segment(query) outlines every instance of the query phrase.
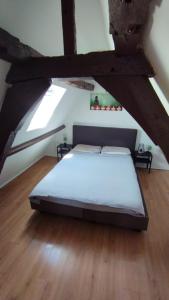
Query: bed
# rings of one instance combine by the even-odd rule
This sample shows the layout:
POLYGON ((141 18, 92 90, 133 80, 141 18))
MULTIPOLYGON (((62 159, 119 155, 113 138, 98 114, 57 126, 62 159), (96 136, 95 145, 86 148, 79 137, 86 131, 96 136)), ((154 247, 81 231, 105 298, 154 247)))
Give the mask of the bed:
MULTIPOLYGON (((77 152, 76 147, 64 157, 38 184, 33 190, 29 197, 31 206, 34 209, 45 212, 54 213, 58 215, 74 217, 97 222, 110 224, 125 228, 135 229, 139 231, 147 229, 148 223, 148 216, 145 203, 139 182, 132 159, 132 155, 107 155, 103 153, 77 152)), ((133 129, 110 128, 87 126, 79 126, 77 125, 73 127, 73 140, 74 146, 81 144, 91 145, 126 147, 133 153, 135 146, 137 130, 133 129)))

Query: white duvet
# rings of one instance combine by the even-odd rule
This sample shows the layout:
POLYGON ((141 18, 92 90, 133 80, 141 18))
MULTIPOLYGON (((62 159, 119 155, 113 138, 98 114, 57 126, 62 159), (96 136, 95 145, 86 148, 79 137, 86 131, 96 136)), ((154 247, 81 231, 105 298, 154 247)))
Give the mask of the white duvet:
POLYGON ((69 205, 105 211, 115 211, 127 213, 134 215, 141 216, 145 215, 145 213, 140 190, 135 170, 132 159, 130 155, 102 155, 94 153, 79 153, 72 150, 50 171, 48 175, 44 177, 34 189, 29 197, 32 202, 42 198, 46 200, 69 205))

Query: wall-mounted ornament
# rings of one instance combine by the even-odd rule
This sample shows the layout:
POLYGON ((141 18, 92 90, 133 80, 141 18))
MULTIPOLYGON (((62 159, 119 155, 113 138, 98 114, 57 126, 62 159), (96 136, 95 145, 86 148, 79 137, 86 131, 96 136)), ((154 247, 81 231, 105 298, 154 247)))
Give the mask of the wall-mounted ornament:
POLYGON ((109 93, 91 93, 90 100, 90 110, 101 111, 122 111, 122 107, 120 103, 113 98, 109 93))

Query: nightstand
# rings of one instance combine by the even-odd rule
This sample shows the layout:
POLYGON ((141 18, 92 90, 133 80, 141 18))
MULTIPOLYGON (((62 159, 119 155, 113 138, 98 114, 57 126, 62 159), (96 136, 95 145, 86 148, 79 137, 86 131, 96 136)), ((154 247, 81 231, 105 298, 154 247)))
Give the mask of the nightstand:
POLYGON ((60 159, 72 149, 72 145, 70 144, 62 143, 58 145, 57 148, 57 157, 60 158, 60 159))
POLYGON ((142 153, 140 153, 137 151, 135 151, 134 156, 134 161, 135 165, 137 163, 146 164, 146 168, 148 169, 149 173, 150 173, 152 161, 153 156, 151 152, 150 151, 146 151, 142 153))

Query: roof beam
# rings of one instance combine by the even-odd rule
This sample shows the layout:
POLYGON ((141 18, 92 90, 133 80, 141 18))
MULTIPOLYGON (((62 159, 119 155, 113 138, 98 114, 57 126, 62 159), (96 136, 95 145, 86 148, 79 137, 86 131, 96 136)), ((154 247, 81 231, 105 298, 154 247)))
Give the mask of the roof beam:
POLYGON ((61 0, 62 16, 63 35, 64 49, 64 55, 70 55, 75 54, 77 53, 76 46, 76 34, 75 15, 75 5, 74 0, 61 0))
POLYGON ((14 62, 21 61, 30 57, 39 57, 43 55, 39 53, 39 52, 28 46, 22 43, 21 43, 19 39, 13 36, 6 31, 1 28, 0 29, 0 58, 12 63, 14 62))
POLYGON ((59 126, 52 130, 47 132, 44 134, 32 139, 25 142, 21 144, 15 146, 11 148, 7 154, 7 156, 10 156, 15 154, 28 148, 29 147, 30 147, 36 144, 37 143, 41 142, 41 141, 50 137, 60 131, 64 129, 65 127, 64 123, 63 125, 59 126))
POLYGON ((124 107, 134 118, 140 125, 155 143, 160 146, 169 162, 169 118, 158 97, 150 83, 148 79, 142 76, 121 76, 115 77, 113 76, 105 77, 98 76, 94 79, 101 85, 121 103, 124 107))
POLYGON ((144 28, 148 18, 149 12, 150 2, 153 0, 109 0, 109 5, 110 27, 110 32, 113 36, 115 47, 116 52, 123 54, 135 53, 142 45, 142 37, 144 28))
POLYGON ((12 83, 32 79, 36 79, 42 77, 48 78, 81 77, 87 77, 100 75, 101 76, 133 75, 138 76, 142 75, 152 77, 150 76, 154 76, 154 72, 151 66, 145 56, 143 52, 136 53, 135 55, 121 56, 117 56, 114 51, 107 51, 103 52, 95 52, 87 54, 82 55, 77 55, 54 57, 49 57, 31 58, 19 63, 13 64, 8 74, 7 78, 7 82, 12 83))
POLYGON ((92 84, 88 82, 81 80, 68 80, 64 81, 65 83, 71 86, 81 89, 89 91, 94 91, 95 87, 94 84, 92 84))

